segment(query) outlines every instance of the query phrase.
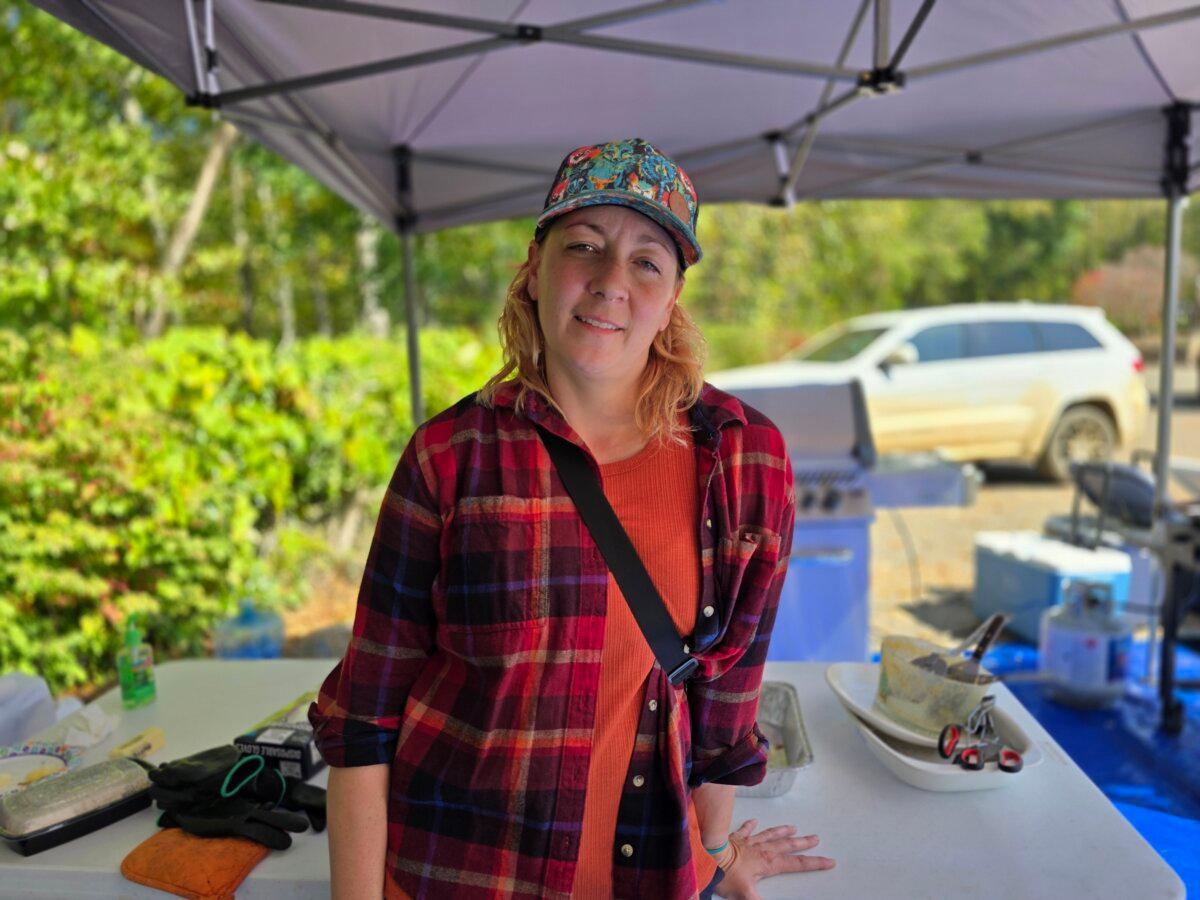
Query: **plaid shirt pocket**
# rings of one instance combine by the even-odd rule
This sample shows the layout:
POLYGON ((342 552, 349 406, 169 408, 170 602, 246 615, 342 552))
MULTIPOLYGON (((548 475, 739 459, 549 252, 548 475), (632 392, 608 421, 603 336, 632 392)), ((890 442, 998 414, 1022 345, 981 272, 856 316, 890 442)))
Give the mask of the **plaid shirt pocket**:
POLYGON ((715 573, 727 606, 730 599, 737 597, 748 577, 750 581, 747 586, 757 590, 769 584, 778 563, 781 544, 780 536, 764 529, 740 528, 733 538, 723 537, 718 540, 716 559, 717 564, 715 573))
POLYGON ((513 497, 469 497, 457 506, 445 525, 442 541, 443 566, 434 602, 438 607, 438 622, 452 630, 469 629, 476 634, 518 628, 527 628, 545 623, 545 612, 540 601, 538 514, 528 501, 513 497))

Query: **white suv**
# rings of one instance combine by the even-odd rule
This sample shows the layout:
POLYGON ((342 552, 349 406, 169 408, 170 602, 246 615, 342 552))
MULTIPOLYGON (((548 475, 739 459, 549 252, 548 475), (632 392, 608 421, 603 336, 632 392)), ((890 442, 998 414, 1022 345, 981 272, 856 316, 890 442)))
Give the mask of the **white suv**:
POLYGON ((857 377, 865 392, 875 444, 880 453, 938 450, 960 461, 1016 461, 1032 464, 1051 478, 1065 479, 1071 462, 1107 459, 1120 448, 1132 449, 1142 435, 1150 399, 1142 378, 1143 360, 1137 349, 1107 321, 1101 309, 1025 302, 956 305, 873 314, 852 319, 817 335, 791 356, 776 363, 717 372, 709 379, 721 389, 843 382, 857 377))

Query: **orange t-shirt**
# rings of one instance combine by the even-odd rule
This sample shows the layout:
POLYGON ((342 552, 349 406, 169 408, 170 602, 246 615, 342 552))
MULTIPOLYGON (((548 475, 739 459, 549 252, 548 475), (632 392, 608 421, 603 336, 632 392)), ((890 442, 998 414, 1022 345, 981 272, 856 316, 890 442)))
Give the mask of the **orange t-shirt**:
MULTIPOLYGON (((646 681, 655 658, 611 573, 608 581, 607 608, 592 748, 573 897, 582 900, 608 900, 612 895, 612 867, 618 809, 632 754, 646 681)), ((700 557, 697 523, 700 512, 694 447, 653 443, 631 458, 600 466, 604 492, 663 599, 679 632, 686 635, 694 629, 700 591, 700 557)), ((715 873, 716 863, 703 849, 693 803, 689 802, 689 822, 698 889, 706 887, 715 873)))

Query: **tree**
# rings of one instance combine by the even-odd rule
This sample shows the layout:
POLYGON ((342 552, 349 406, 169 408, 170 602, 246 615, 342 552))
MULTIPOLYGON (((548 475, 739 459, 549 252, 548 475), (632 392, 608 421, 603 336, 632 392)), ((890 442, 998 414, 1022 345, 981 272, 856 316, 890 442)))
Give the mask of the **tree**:
POLYGON ((126 59, 28 5, 0 0, 0 210, 0 324, 24 327, 43 321, 64 327, 73 322, 90 322, 116 333, 133 334, 135 323, 149 314, 156 293, 174 291, 159 249, 163 222, 180 222, 188 208, 213 126, 209 114, 183 108, 174 87, 143 72, 126 59))
POLYGON ((143 332, 147 337, 160 336, 166 323, 168 299, 168 293, 164 283, 176 279, 186 259, 214 192, 224 160, 238 133, 229 123, 222 123, 213 134, 209 150, 201 167, 186 212, 179 220, 165 249, 159 279, 155 281, 153 310, 143 332))
POLYGON ((987 202, 982 207, 987 229, 983 244, 967 252, 967 273, 958 286, 966 300, 1011 300, 1023 298, 1041 300, 1061 300, 1069 296, 1071 286, 1086 257, 1085 223, 1089 214, 1078 201, 1028 201, 987 202))

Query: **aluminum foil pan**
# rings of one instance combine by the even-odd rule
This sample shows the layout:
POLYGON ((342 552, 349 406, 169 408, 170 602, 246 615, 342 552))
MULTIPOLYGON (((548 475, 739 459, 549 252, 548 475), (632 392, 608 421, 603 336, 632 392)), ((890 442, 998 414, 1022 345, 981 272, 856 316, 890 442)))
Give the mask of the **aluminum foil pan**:
POLYGON ((797 772, 813 762, 812 750, 803 724, 798 696, 793 685, 786 682, 764 681, 761 686, 757 720, 759 727, 770 743, 767 772, 763 781, 756 786, 737 786, 736 797, 764 798, 776 797, 787 793, 793 786, 797 772))

